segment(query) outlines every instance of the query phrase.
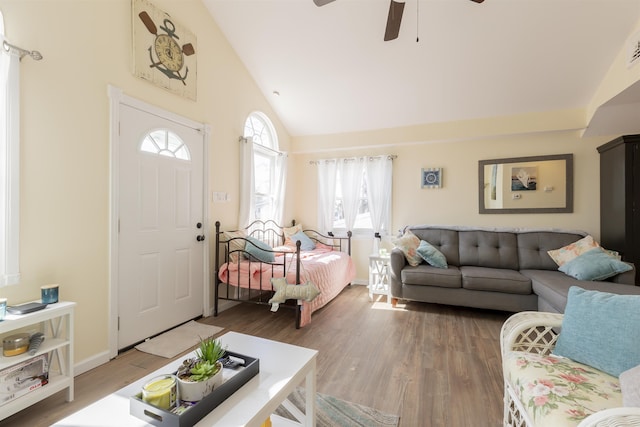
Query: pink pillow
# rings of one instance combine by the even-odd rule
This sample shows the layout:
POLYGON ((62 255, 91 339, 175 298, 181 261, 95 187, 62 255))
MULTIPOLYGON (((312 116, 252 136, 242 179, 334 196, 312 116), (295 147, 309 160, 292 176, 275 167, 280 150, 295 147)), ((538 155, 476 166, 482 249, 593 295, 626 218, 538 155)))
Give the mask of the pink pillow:
POLYGON ((416 266, 420 264, 423 259, 418 255, 417 250, 420 244, 420 239, 416 236, 408 229, 406 229, 402 237, 396 238, 392 242, 397 248, 401 249, 404 254, 407 261, 411 266, 416 266))

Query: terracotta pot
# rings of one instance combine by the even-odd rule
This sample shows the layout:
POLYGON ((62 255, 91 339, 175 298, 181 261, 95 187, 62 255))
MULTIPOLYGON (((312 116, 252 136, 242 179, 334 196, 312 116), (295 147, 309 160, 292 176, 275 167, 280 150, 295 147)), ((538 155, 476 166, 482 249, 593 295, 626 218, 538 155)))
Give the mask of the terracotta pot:
POLYGON ((213 376, 204 381, 197 382, 187 381, 178 378, 179 399, 183 401, 189 401, 193 402, 201 400, 206 396, 211 393, 214 389, 222 384, 223 374, 223 367, 221 362, 217 362, 219 369, 217 373, 213 376))

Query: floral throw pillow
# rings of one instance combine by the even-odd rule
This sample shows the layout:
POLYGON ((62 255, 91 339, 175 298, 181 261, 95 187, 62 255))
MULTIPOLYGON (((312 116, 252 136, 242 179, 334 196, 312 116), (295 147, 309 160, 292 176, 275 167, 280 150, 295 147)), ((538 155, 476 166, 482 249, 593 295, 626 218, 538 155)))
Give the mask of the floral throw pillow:
POLYGON ((585 252, 594 248, 601 246, 594 240, 592 236, 588 235, 588 236, 561 248, 555 250, 551 250, 547 252, 557 265, 560 266, 576 258, 585 252))
POLYGON ((227 231, 223 232, 223 237, 224 241, 229 241, 230 260, 232 263, 236 263, 244 257, 243 252, 245 248, 246 238, 247 236, 245 232, 241 230, 237 231, 227 231))
POLYGON ((420 244, 420 239, 416 236, 407 228, 402 236, 393 240, 392 243, 403 252, 408 263, 412 266, 417 266, 422 262, 422 258, 418 255, 417 250, 420 244))
POLYGON ((283 230, 284 238, 284 245, 287 246, 291 246, 295 248, 296 247, 296 243, 290 238, 298 232, 302 232, 302 224, 298 224, 291 227, 285 227, 281 230, 283 230))

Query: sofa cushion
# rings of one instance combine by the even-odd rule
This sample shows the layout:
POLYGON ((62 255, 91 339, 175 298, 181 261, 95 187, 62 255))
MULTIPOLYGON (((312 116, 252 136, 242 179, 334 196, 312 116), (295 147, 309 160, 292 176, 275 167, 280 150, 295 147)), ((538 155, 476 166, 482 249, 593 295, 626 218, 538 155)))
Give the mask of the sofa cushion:
POLYGON ((506 353, 503 363, 505 380, 509 382, 532 421, 539 427, 576 426, 585 418, 593 413, 610 408, 620 407, 622 403, 619 380, 615 377, 588 366, 572 360, 551 355, 546 356, 527 352, 512 351, 506 353))
POLYGON ((458 231, 450 229, 435 228, 430 226, 413 226, 409 229, 421 240, 426 241, 440 251, 445 257, 449 265, 459 266, 459 246, 458 231))
POLYGON ((538 300, 551 305, 556 312, 563 313, 566 305, 568 292, 571 286, 578 286, 585 289, 596 290, 618 294, 640 295, 640 286, 636 286, 628 284, 622 284, 610 282, 586 281, 577 280, 559 271, 539 270, 521 270, 520 273, 531 279, 533 292, 539 296, 538 300))
POLYGON ((408 285, 419 285, 452 288, 461 288, 461 274, 459 268, 451 265, 448 269, 437 268, 424 263, 416 267, 406 266, 401 270, 401 277, 402 283, 408 285))
POLYGON ((594 367, 617 377, 623 372, 640 364, 640 296, 630 295, 618 295, 604 292, 590 291, 575 286, 570 288, 561 331, 553 353, 594 367))
POLYGON ((489 231, 477 230, 475 231, 459 231, 459 238, 460 266, 479 266, 483 267, 519 270, 516 233, 507 232, 495 232, 489 231))
POLYGON ((466 289, 501 292, 515 294, 531 294, 532 290, 530 279, 524 276, 517 271, 505 269, 501 269, 469 266, 461 266, 460 269, 462 276, 462 287, 466 289))
POLYGON ((548 252, 549 251, 568 245, 582 238, 582 235, 571 233, 539 231, 521 232, 517 234, 518 256, 519 270, 530 270, 557 270, 558 266, 551 257, 548 252))

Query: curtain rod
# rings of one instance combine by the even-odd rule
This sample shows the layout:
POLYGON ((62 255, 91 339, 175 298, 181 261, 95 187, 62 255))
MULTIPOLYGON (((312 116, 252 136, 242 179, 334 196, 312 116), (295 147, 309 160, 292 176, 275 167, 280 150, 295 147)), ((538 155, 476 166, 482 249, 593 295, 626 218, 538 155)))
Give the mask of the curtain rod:
POLYGON ((5 40, 3 43, 3 47, 5 51, 9 52, 14 51, 19 54, 20 61, 24 56, 29 56, 33 59, 37 61, 43 59, 42 54, 38 51, 30 51, 11 44, 5 40))
MULTIPOLYGON (((272 152, 279 155, 283 155, 286 154, 286 153, 278 151, 264 145, 260 144, 258 144, 262 150, 263 149, 264 149, 272 152)), ((245 143, 250 141, 249 138, 240 136, 242 137, 239 137, 239 142, 245 142, 245 143)))
MULTIPOLYGON (((351 159, 364 158, 368 157, 370 159, 374 159, 386 157, 389 160, 393 160, 397 158, 399 156, 395 155, 381 155, 377 156, 364 156, 354 157, 340 158, 343 159, 351 159)), ((309 164, 314 165, 316 165, 321 162, 326 161, 332 161, 341 160, 339 159, 321 159, 319 160, 313 160, 309 161, 309 164)))

